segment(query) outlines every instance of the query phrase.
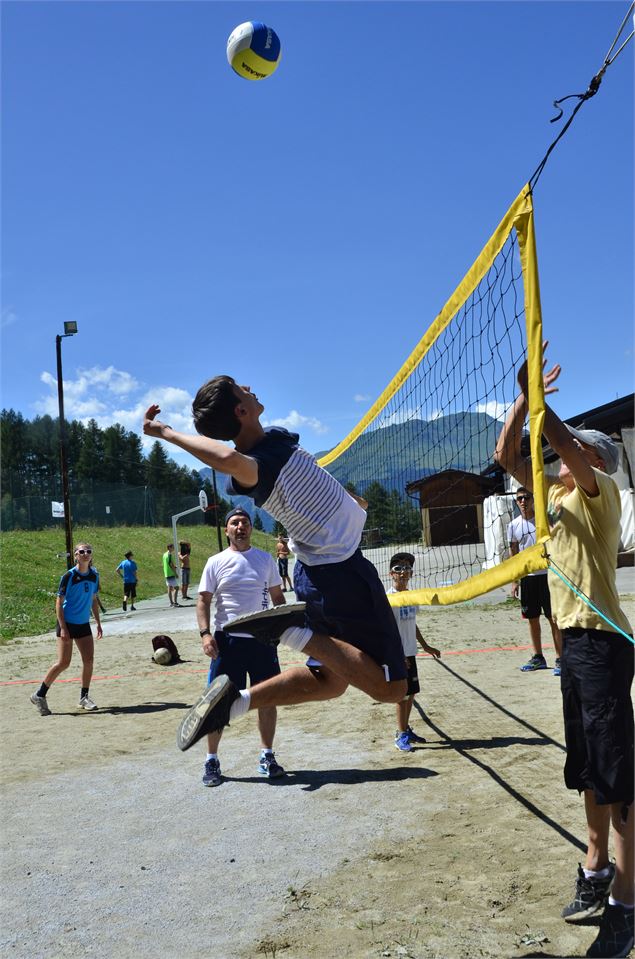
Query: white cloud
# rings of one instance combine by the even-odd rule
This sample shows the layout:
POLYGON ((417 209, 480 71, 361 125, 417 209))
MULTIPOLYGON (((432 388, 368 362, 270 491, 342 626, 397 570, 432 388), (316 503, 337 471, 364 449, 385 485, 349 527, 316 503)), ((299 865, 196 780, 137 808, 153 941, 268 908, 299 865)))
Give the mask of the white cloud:
POLYGON ((292 430, 298 430, 303 428, 307 428, 318 434, 323 434, 328 432, 328 427, 315 418, 305 416, 292 409, 286 417, 269 420, 263 420, 263 426, 280 426, 292 430))
POLYGON ((361 403, 370 401, 371 396, 367 394, 356 393, 353 398, 355 403, 361 403))
POLYGON ((505 404, 495 400, 493 400, 486 403, 476 404, 475 408, 476 412, 485 413, 493 418, 503 422, 506 420, 511 404, 505 404))
POLYGON ((0 328, 4 330, 5 329, 17 322, 18 318, 16 313, 12 309, 7 307, 2 309, 0 316, 0 328))

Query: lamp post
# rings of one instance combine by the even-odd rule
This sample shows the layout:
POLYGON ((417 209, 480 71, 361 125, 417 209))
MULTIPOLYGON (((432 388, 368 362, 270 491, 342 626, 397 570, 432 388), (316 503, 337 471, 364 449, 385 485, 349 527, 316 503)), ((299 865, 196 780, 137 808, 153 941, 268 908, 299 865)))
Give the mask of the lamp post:
POLYGON ((64 323, 64 335, 56 335, 57 380, 58 391, 60 452, 60 459, 63 493, 67 569, 71 569, 73 562, 72 523, 71 517, 66 444, 66 435, 64 411, 63 382, 62 369, 61 342, 63 338, 77 334, 77 322, 71 321, 64 323))

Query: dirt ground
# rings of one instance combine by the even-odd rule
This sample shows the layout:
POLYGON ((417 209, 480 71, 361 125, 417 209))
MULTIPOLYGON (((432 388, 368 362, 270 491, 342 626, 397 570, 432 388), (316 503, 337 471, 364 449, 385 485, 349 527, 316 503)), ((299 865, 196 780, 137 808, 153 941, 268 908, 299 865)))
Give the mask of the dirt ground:
MULTIPOLYGON (((585 833, 582 801, 566 791, 561 777, 564 757, 559 683, 550 670, 522 675, 518 668, 528 657, 528 632, 516 607, 477 604, 421 611, 418 622, 428 639, 443 650, 442 662, 419 658, 422 690, 412 724, 428 741, 409 755, 394 749, 394 706, 377 705, 353 689, 334 702, 280 709, 276 753, 289 774, 274 783, 257 776, 258 738, 253 713, 237 721, 225 733, 220 752, 225 782, 212 790, 201 786, 203 746, 181 755, 173 744, 178 721, 206 682, 193 610, 155 610, 159 630, 149 618, 106 617, 105 637, 97 646, 95 678, 90 690, 100 709, 91 715, 78 710, 78 659, 48 694, 54 715, 42 718, 28 700, 54 656, 52 635, 24 640, 0 649, 0 713, 5 734, 1 760, 3 783, 3 884, 0 944, 4 955, 19 957, 129 957, 330 959, 336 957, 475 957, 584 956, 597 928, 567 926, 558 915, 571 896, 577 863, 583 857, 585 833), (151 662, 151 635, 169 631, 186 662, 162 669, 151 662)), ((299 661, 295 654, 281 651, 283 666, 299 661)), ((634 622, 635 602, 629 596, 623 606, 634 622)))

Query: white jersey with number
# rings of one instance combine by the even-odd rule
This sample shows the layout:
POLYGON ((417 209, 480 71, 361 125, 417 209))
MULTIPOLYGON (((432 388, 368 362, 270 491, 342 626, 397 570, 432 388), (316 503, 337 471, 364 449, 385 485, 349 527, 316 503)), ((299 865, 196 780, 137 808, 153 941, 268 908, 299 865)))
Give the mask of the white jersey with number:
POLYGON ((251 546, 248 550, 242 552, 229 548, 208 559, 202 574, 198 591, 213 593, 215 600, 213 630, 219 630, 230 620, 238 616, 269 608, 270 604, 270 589, 282 583, 274 558, 268 553, 251 546))

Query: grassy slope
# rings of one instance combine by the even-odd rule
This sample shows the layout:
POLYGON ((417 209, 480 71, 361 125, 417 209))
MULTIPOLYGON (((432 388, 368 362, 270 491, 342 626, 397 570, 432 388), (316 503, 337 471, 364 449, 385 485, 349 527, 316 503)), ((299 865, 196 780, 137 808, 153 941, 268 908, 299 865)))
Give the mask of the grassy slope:
MULTIPOLYGON (((49 529, 35 532, 4 532, 0 538, 0 640, 4 642, 17 636, 35 635, 53 629, 55 625, 55 593, 61 576, 65 570, 65 562, 56 554, 64 552, 64 529, 49 529)), ((138 599, 161 595, 165 590, 161 557, 172 537, 172 529, 160 527, 75 527, 74 532, 74 545, 84 539, 94 547, 94 563, 100 574, 102 602, 107 609, 120 604, 122 599, 122 580, 113 572, 130 548, 139 567, 138 599)), ((196 596, 198 581, 207 557, 217 552, 216 529, 202 525, 192 526, 178 525, 179 537, 192 543, 192 585, 189 592, 196 596)), ((252 544, 275 554, 275 538, 263 533, 253 532, 252 544)))

